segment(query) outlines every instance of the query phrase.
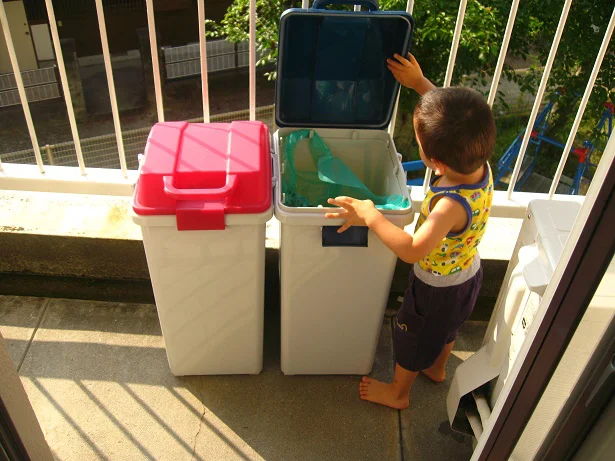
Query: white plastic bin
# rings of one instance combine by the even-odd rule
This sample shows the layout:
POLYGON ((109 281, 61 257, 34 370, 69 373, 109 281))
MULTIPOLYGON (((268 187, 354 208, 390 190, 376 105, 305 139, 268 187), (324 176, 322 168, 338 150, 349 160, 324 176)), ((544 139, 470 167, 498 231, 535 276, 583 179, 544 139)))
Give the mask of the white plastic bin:
MULTIPOLYGON (((280 271, 281 275, 281 369, 286 374, 366 374, 371 371, 397 259, 396 255, 385 246, 375 234, 359 228, 353 228, 341 235, 334 233, 341 222, 328 220, 323 216, 331 209, 313 207, 299 208, 285 206, 279 186, 274 194, 275 214, 281 225, 280 271)), ((376 193, 383 195, 401 195, 408 199, 405 175, 393 143, 387 132, 378 130, 320 129, 316 131, 335 154, 345 162, 362 181, 376 193)), ((397 226, 404 227, 413 221, 414 214, 409 207, 401 210, 388 210, 383 213, 397 226)), ((285 137, 294 130, 286 128, 275 132, 275 149, 282 167, 285 163, 283 156, 285 137)), ((304 140, 297 145, 295 156, 298 166, 302 161, 309 162, 308 141, 304 140)))
POLYGON ((134 221, 141 226, 146 254, 170 367, 173 375, 228 374, 258 374, 262 369, 265 249, 265 226, 272 215, 271 194, 271 164, 268 128, 260 122, 236 122, 229 124, 157 123, 149 136, 133 203, 134 221))
MULTIPOLYGON (((340 235, 335 232, 342 223, 325 219, 326 208, 287 206, 296 203, 283 197, 285 175, 281 174, 290 164, 284 156, 285 138, 295 130, 315 130, 329 148, 333 157, 339 158, 374 195, 381 196, 396 195, 408 199, 405 174, 388 129, 400 87, 385 63, 396 53, 407 55, 413 31, 413 18, 406 12, 379 11, 377 1, 362 1, 365 11, 338 11, 327 9, 328 5, 357 3, 343 0, 319 0, 309 9, 291 9, 281 15, 275 113, 278 129, 274 138, 274 148, 278 159, 280 184, 275 193, 275 215, 281 223, 281 369, 286 374, 365 374, 371 372, 397 257, 376 236, 365 228, 354 227, 340 235)), ((306 173, 315 172, 317 167, 308 149, 309 141, 303 138, 294 149, 295 170, 306 173)), ((409 199, 406 208, 383 212, 396 226, 403 227, 414 220, 409 199)), ((289 193, 301 196, 298 189, 289 193)))
MULTIPOLYGON (((535 200, 530 202, 501 288, 481 348, 456 368, 447 399, 447 409, 452 429, 479 437, 473 430, 466 414, 471 405, 472 400, 463 401, 463 397, 473 393, 475 399, 490 409, 494 408, 539 310, 541 300, 552 277, 581 206, 577 201, 535 200)), ((491 411, 480 411, 479 426, 486 427, 491 411)))

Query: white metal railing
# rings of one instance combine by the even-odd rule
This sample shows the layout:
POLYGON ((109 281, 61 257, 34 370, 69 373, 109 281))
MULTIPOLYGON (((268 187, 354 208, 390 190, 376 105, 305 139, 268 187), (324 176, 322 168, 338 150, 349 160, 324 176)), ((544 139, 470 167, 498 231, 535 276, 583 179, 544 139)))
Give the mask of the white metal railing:
POLYGON ((146 5, 150 46, 152 59, 152 66, 154 82, 156 104, 158 120, 160 122, 164 122, 164 107, 162 94, 160 72, 159 57, 157 51, 158 49, 156 31, 154 13, 153 2, 147 0, 146 5))
MULTIPOLYGON (((83 151, 83 155, 87 160, 88 166, 96 168, 120 169, 115 135, 111 133, 93 137, 81 138, 78 144, 70 141, 41 146, 43 158, 47 165, 73 167, 78 166, 76 152, 78 147, 83 151)), ((137 155, 142 153, 150 131, 150 127, 122 131, 122 135, 127 161, 128 170, 136 170, 138 166, 137 155)), ((6 162, 32 165, 36 164, 33 149, 26 149, 2 155, 6 162)), ((248 109, 220 114, 210 116, 210 122, 229 122, 237 120, 247 120, 251 117, 248 109)), ((256 119, 268 125, 270 130, 274 130, 274 105, 256 108, 256 119)), ((202 118, 188 119, 187 122, 203 122, 202 118)))
MULTIPOLYGON (((52 0, 45 0, 58 68, 71 128, 74 150, 78 167, 44 166, 30 110, 3 4, 0 1, 0 19, 15 77, 15 82, 28 127, 34 157, 37 167, 7 163, 0 162, 0 188, 14 188, 30 190, 66 190, 65 185, 60 186, 58 182, 79 185, 73 192, 91 193, 102 190, 109 194, 130 194, 136 177, 136 172, 127 168, 124 136, 122 132, 109 51, 102 0, 95 0, 112 111, 117 158, 120 166, 120 172, 115 169, 85 168, 82 149, 67 82, 65 66, 59 41, 52 0)), ((517 214, 511 210, 524 208, 527 197, 543 196, 551 198, 566 199, 555 192, 599 70, 611 39, 615 25, 615 9, 607 28, 590 77, 557 170, 552 182, 549 194, 528 194, 514 191, 535 120, 539 111, 562 34, 565 27, 572 0, 565 0, 561 15, 543 73, 507 192, 496 194, 495 213, 499 207, 506 214, 517 214)), ((256 97, 256 61, 257 57, 256 40, 256 0, 249 0, 249 41, 238 46, 241 60, 249 64, 249 119, 253 120, 257 118, 256 97)), ((164 121, 164 105, 161 84, 153 0, 146 0, 147 14, 157 115, 158 121, 164 121)), ((198 52, 203 100, 203 120, 210 121, 208 82, 208 45, 205 34, 205 0, 198 0, 199 37, 198 52)), ((501 78, 503 68, 519 5, 519 0, 512 0, 510 11, 487 102, 493 105, 501 78)), ((463 29, 467 0, 460 0, 443 86, 451 85, 458 49, 463 29)), ((389 131, 393 135, 396 121, 398 104, 396 102, 389 131)), ((416 0, 408 0, 405 11, 412 13, 416 0)), ((425 191, 414 188, 413 196, 417 201, 425 191)), ((432 171, 427 170, 424 183, 427 189, 432 171)), ((302 0, 302 8, 309 8, 310 1, 302 0)), ((46 148, 47 157, 50 150, 46 148)))
MULTIPOLYGON (((205 123, 210 122, 209 95, 207 65, 206 31, 205 16, 205 6, 204 4, 205 0, 198 0, 198 12, 199 34, 201 75, 203 106, 203 118, 205 123)), ((152 50, 153 53, 156 50, 152 50)))
POLYGON ((510 181, 508 192, 508 197, 510 198, 514 190, 521 168, 523 161, 532 132, 547 85, 551 70, 565 25, 571 5, 572 0, 565 0, 565 2, 547 60, 536 96, 535 102, 525 132, 521 146, 510 181))
MULTIPOLYGON (((397 97, 394 107, 391 122, 388 130, 391 137, 393 137, 396 123, 398 110, 401 90, 397 97)), ((406 12, 412 15, 414 6, 414 0, 407 0, 406 12)))
POLYGON ((565 146, 549 192, 549 197, 552 198, 563 172, 571 148, 581 121, 604 57, 606 53, 615 25, 615 7, 600 48, 583 96, 565 146))
MULTIPOLYGON (((111 104, 112 109, 112 113, 117 144, 121 167, 121 171, 124 178, 127 178, 127 171, 126 160, 122 136, 120 119, 114 80, 111 63, 104 12, 102 0, 95 0, 101 40, 104 61, 111 104)), ((51 2, 47 6, 53 8, 51 2)))
POLYGON ((55 15, 52 4, 52 0, 46 0, 46 5, 50 24, 50 28, 56 57, 58 63, 68 116, 79 168, 81 176, 86 176, 85 162, 84 162, 80 139, 76 122, 76 120, 66 73, 66 68, 64 62, 55 15))
MULTIPOLYGON (((467 0, 461 0, 460 3, 450 52, 443 87, 449 87, 451 83, 459 44, 464 20, 467 3, 467 0)), ((432 170, 427 167, 424 182, 424 193, 426 194, 429 189, 429 186, 431 179, 432 170)))
POLYGON ((249 98, 250 120, 255 120, 256 94, 256 0, 250 0, 249 11, 249 63, 250 67, 249 72, 249 98))
MULTIPOLYGON (((3 2, 0 2, 0 24, 2 27, 5 38, 5 41, 11 63, 21 102, 26 120, 29 133, 33 147, 39 172, 44 174, 44 168, 37 137, 32 119, 22 76, 17 59, 15 49, 10 30, 6 13, 3 2)), ((3 166, 0 159, 0 171, 3 171, 3 166)))
POLYGON ((488 104, 492 107, 496 97, 499 83, 509 45, 510 40, 516 17, 520 0, 513 0, 512 3, 503 40, 495 70, 488 98, 488 104))

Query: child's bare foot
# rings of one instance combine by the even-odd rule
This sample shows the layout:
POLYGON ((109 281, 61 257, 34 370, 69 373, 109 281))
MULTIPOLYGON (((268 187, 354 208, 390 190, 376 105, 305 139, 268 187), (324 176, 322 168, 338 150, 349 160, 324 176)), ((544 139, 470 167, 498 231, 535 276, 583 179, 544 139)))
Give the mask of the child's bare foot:
POLYGON ((406 409, 409 405, 409 396, 400 396, 400 392, 394 385, 375 380, 371 378, 364 376, 359 386, 361 399, 369 401, 396 409, 406 409))
POLYGON ((426 375, 428 378, 437 383, 441 383, 445 381, 446 379, 446 372, 444 371, 438 370, 434 370, 431 368, 423 370, 422 369, 422 373, 426 375))

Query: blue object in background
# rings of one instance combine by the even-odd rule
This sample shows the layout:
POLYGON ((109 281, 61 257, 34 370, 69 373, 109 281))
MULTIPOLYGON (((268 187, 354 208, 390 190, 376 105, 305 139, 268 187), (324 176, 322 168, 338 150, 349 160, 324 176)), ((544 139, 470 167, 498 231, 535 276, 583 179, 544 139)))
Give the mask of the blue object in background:
MULTIPOLYGON (((421 159, 416 161, 402 162, 402 166, 405 172, 412 171, 420 171, 425 169, 425 164, 421 159)), ((422 186, 424 181, 423 178, 418 178, 412 179, 407 180, 407 185, 412 186, 422 186)))

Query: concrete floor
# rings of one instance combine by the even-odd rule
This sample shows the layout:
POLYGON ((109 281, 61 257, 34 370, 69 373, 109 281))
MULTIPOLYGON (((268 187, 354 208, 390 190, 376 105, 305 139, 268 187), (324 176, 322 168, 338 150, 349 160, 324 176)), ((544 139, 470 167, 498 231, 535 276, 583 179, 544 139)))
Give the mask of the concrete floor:
MULTIPOLYGON (((400 412, 361 401, 358 397, 358 378, 354 376, 283 376, 279 367, 279 303, 270 296, 267 300, 264 371, 257 376, 190 377, 176 378, 169 371, 156 310, 152 305, 105 303, 88 301, 0 296, 0 330, 17 368, 51 449, 58 460, 251 460, 283 461, 292 460, 466 460, 471 457, 472 439, 450 431, 444 401, 455 367, 479 347, 487 322, 468 321, 464 326, 449 364, 449 380, 441 385, 434 384, 422 376, 416 382, 409 409, 400 412)), ((373 376, 390 380, 393 367, 390 309, 384 321, 373 376)))

